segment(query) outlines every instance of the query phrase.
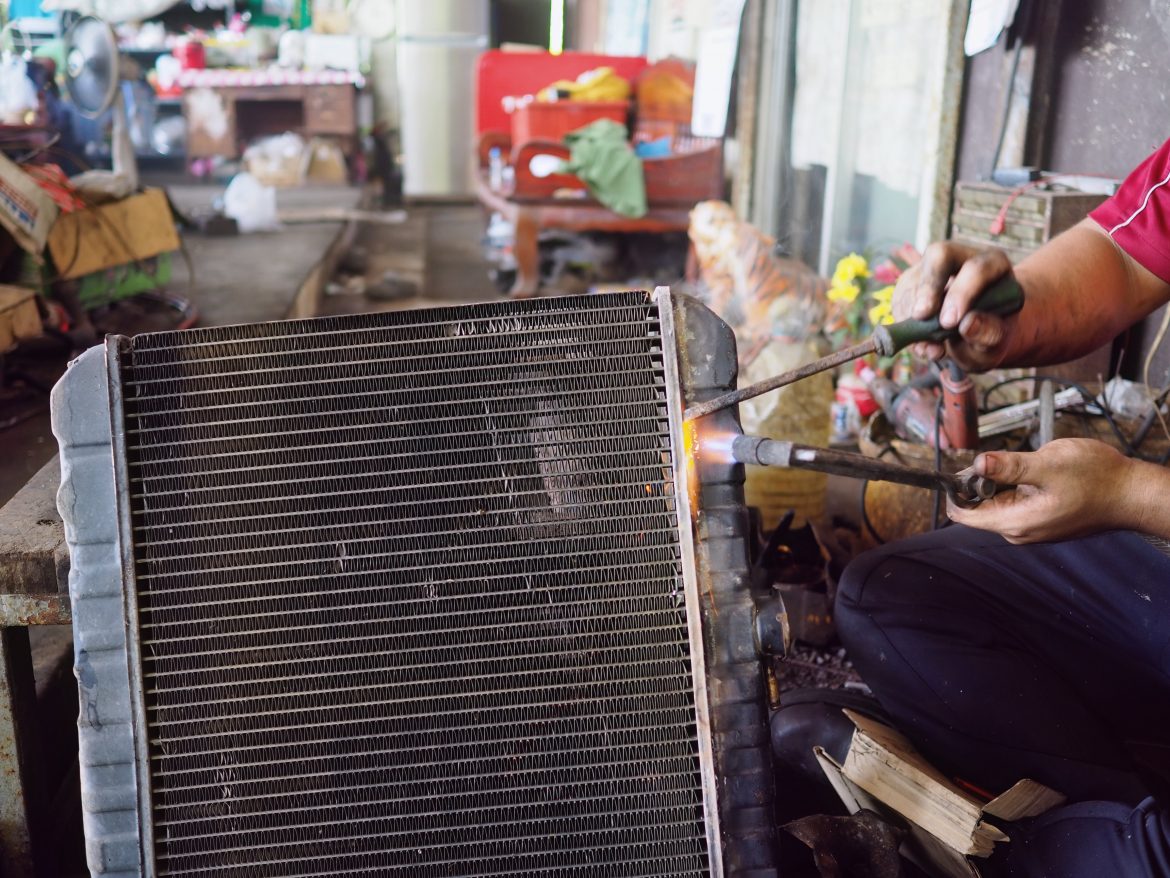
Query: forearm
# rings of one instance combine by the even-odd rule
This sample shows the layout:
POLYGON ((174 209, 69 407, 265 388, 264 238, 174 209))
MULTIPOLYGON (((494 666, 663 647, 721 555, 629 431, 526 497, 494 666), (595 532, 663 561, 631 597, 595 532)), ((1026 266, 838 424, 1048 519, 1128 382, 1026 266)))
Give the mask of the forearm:
POLYGON ((1013 327, 1001 365, 1008 366, 1041 365, 1063 362, 1085 354, 1104 344, 1170 298, 1170 287, 1132 260, 1092 220, 1085 220, 1019 263, 1014 270, 1025 293, 1025 305, 1013 327))
POLYGON ((1133 529, 1142 533, 1170 540, 1170 469, 1156 464, 1134 460, 1125 505, 1130 511, 1129 518, 1133 529))

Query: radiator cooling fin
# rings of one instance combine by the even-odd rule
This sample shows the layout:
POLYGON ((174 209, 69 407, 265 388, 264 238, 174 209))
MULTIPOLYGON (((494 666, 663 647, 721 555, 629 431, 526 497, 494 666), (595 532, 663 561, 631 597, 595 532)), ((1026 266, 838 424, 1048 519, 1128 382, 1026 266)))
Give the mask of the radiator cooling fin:
POLYGON ((152 833, 157 874, 178 876, 471 875, 687 876, 711 874, 668 406, 658 305, 642 292, 141 335, 122 355, 121 381, 152 833))

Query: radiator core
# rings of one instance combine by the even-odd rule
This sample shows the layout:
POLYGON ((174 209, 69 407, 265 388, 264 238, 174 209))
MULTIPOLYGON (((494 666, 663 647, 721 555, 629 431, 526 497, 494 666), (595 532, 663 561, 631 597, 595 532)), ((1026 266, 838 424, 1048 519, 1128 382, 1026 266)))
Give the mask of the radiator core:
POLYGON ((107 342, 105 356, 114 483, 124 639, 86 620, 88 602, 109 599, 77 546, 98 543, 79 509, 92 463, 76 435, 93 379, 70 372, 53 402, 65 473, 62 508, 71 529, 82 709, 83 786, 91 797, 100 783, 84 765, 126 754, 132 777, 109 782, 112 791, 132 785, 137 822, 121 835, 87 814, 87 831, 108 854, 94 874, 193 876, 678 876, 723 874, 689 506, 679 493, 680 407, 674 345, 658 300, 644 292, 149 334, 107 342), (105 699, 110 663, 129 680, 125 722, 105 699), (118 846, 131 831, 140 845, 137 864, 118 846))

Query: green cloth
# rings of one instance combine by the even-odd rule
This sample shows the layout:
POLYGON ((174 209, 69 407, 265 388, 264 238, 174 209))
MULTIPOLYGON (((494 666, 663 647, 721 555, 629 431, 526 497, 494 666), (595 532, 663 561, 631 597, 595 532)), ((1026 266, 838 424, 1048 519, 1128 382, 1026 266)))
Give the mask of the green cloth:
POLYGON ((644 216, 648 211, 642 162, 634 153, 627 140, 627 127, 609 119, 601 119, 565 135, 564 142, 570 147, 570 157, 565 170, 578 176, 587 186, 591 194, 605 206, 617 213, 634 218, 644 216))

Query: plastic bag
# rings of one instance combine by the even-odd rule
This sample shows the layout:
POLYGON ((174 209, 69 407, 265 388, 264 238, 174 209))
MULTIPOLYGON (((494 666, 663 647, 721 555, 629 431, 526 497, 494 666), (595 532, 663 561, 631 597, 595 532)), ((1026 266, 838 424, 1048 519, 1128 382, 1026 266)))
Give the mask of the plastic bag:
POLYGON ((244 169, 265 185, 280 187, 300 186, 304 182, 307 165, 311 157, 304 140, 298 134, 287 132, 280 135, 266 137, 251 144, 245 151, 243 157, 244 169))
POLYGON ((27 65, 23 59, 15 56, 0 57, 0 124, 8 124, 19 125, 24 123, 26 115, 38 108, 38 98, 36 88, 27 75, 27 65))
POLYGON ((224 210, 225 215, 235 220, 241 233, 278 230, 280 226, 277 217, 276 192, 273 187, 263 185, 251 174, 245 172, 236 175, 230 182, 223 196, 224 210))

